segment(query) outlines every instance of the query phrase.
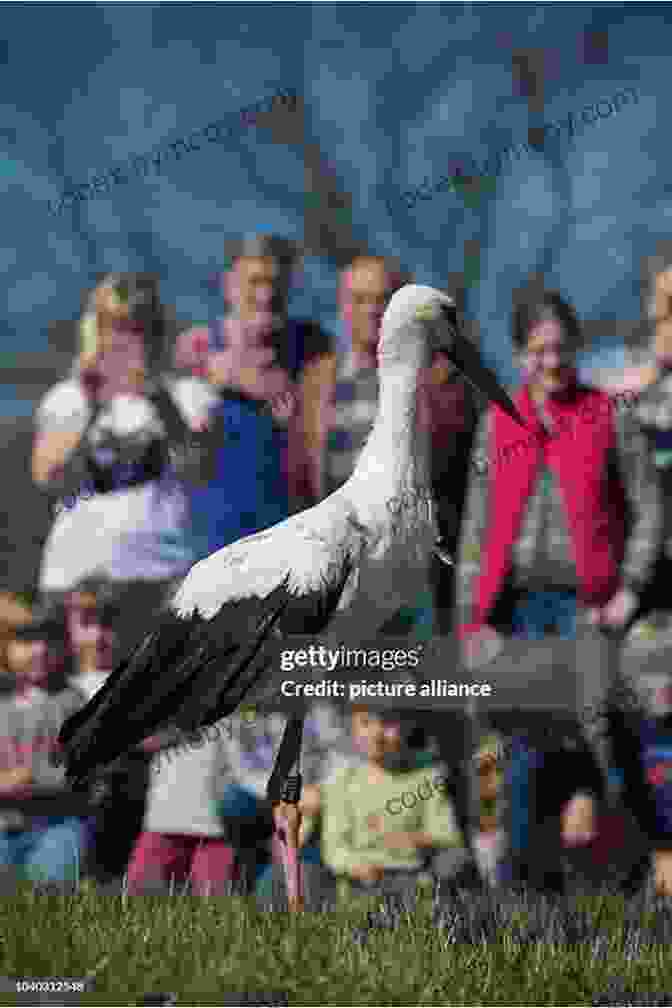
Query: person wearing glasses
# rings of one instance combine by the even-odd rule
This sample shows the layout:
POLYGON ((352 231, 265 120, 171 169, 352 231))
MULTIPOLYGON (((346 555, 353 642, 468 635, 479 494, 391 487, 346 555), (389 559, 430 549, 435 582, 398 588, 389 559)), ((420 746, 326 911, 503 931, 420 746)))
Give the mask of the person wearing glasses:
MULTIPOLYGON (((631 624, 652 573, 661 536, 661 508, 657 482, 641 430, 629 411, 617 412, 607 393, 578 381, 575 359, 582 338, 574 310, 557 292, 536 290, 518 304, 513 315, 513 342, 524 380, 513 397, 528 430, 509 422, 492 406, 484 415, 477 433, 458 562, 459 634, 468 666, 482 666, 504 648, 503 634, 538 641, 551 632, 570 640, 583 622, 619 633, 631 624)), ((547 817, 560 813, 561 837, 564 847, 585 847, 596 841, 598 799, 604 794, 606 760, 586 729, 558 742, 560 749, 569 744, 562 761, 563 773, 553 775, 549 759, 521 736, 512 750, 510 781, 518 781, 509 801, 518 805, 509 839, 514 861, 526 872, 533 842, 526 810, 531 766, 538 765, 539 792, 547 802, 547 817)))

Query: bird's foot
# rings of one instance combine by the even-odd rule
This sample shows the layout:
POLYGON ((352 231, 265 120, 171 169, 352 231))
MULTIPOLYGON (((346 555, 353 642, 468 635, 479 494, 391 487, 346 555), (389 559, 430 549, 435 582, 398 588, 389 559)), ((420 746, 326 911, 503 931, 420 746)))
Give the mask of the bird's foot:
POLYGON ((273 804, 273 817, 277 832, 285 846, 290 847, 298 847, 298 834, 301 823, 301 814, 297 804, 285 801, 280 801, 273 804))
POLYGON ((287 885, 288 903, 290 912, 301 912, 304 908, 304 903, 301 866, 299 862, 299 835, 301 824, 301 814, 297 803, 285 801, 280 801, 273 804, 273 815, 275 830, 275 839, 279 856, 283 864, 287 885))

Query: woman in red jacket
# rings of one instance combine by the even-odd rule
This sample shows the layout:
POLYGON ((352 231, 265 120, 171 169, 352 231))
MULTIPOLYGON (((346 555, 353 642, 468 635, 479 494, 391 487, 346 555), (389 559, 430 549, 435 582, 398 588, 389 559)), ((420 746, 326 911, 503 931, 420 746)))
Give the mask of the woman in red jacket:
MULTIPOLYGON (((512 398, 527 424, 524 432, 495 406, 488 408, 477 433, 458 564, 458 629, 469 664, 480 664, 501 647, 498 631, 507 598, 509 633, 528 639, 541 639, 551 624, 561 637, 572 638, 581 622, 621 631, 636 614, 639 598, 651 575, 661 535, 661 511, 657 480, 635 419, 625 411, 618 414, 607 394, 578 381, 574 360, 581 338, 574 311, 557 293, 545 292, 516 308, 512 335, 525 380, 512 398)), ((579 737, 573 740, 575 775, 563 774, 564 793, 561 804, 562 836, 565 846, 589 844, 596 833, 596 801, 606 769, 602 743, 592 738, 593 751, 601 757, 602 775, 579 737)), ((524 862, 530 839, 530 825, 522 815, 517 834, 509 838, 524 862)), ((533 762, 540 756, 521 739, 517 764, 523 792, 527 784, 522 762, 533 762)), ((582 668, 582 683, 587 695, 596 671, 582 668)))

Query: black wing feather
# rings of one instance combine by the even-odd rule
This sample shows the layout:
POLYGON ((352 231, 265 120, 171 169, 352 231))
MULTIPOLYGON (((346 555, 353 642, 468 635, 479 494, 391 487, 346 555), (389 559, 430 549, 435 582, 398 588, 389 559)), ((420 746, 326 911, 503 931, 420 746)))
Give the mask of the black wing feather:
POLYGON ((226 603, 214 617, 205 620, 198 612, 184 619, 168 608, 162 613, 158 625, 110 677, 87 705, 65 722, 58 737, 69 780, 81 782, 162 728, 171 727, 190 734, 233 713, 254 687, 263 682, 277 653, 277 639, 287 634, 316 634, 322 632, 336 609, 353 565, 349 560, 344 563, 336 580, 300 597, 288 592, 288 578, 265 598, 254 597, 226 603))

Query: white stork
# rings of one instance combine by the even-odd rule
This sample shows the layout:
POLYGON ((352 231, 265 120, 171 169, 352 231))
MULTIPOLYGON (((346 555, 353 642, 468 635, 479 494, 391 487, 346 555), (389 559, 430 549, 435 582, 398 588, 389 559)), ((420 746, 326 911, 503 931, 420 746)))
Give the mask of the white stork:
MULTIPOLYGON (((415 424, 417 376, 436 349, 445 351, 466 378, 522 424, 513 404, 475 350, 459 332, 453 299, 429 286, 406 285, 393 295, 383 317, 379 347, 380 396, 377 418, 351 478, 320 504, 218 551, 193 567, 150 633, 81 711, 66 722, 59 736, 69 779, 80 782, 167 724, 191 733, 233 713, 269 676, 269 654, 277 655, 277 638, 286 634, 317 635, 347 616, 342 633, 371 637, 402 601, 412 601, 415 590, 413 572, 424 574, 436 536, 429 507, 428 448, 418 437, 415 424)), ((267 790, 276 811, 276 847, 283 855, 291 910, 303 906, 297 856, 302 718, 294 715, 288 721, 267 790)))

